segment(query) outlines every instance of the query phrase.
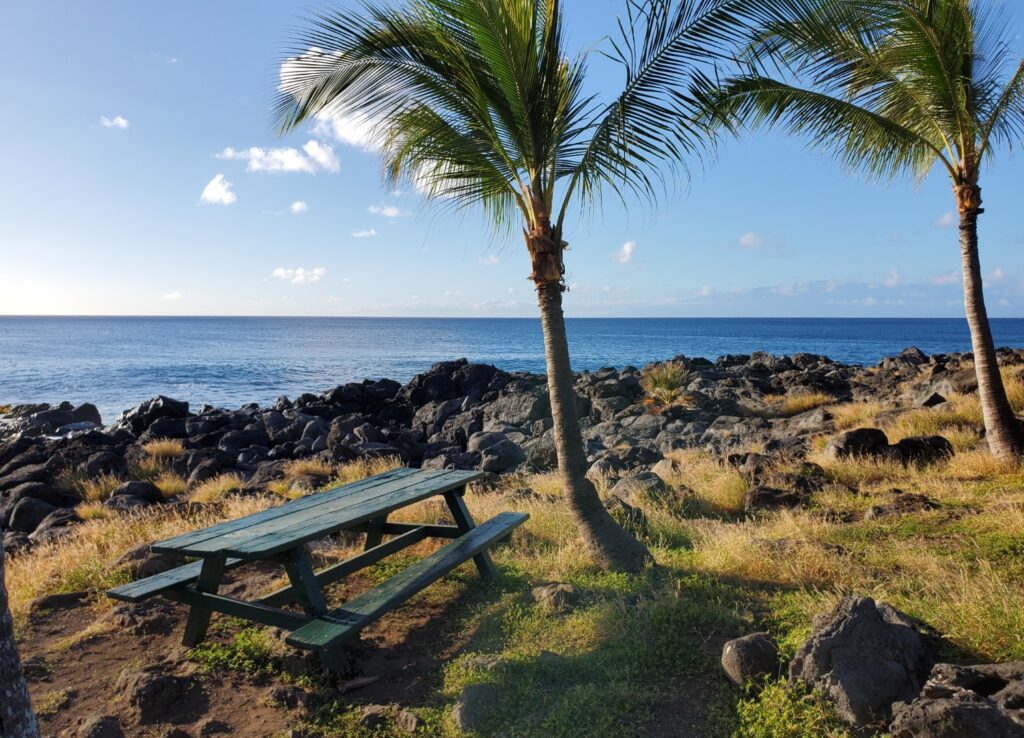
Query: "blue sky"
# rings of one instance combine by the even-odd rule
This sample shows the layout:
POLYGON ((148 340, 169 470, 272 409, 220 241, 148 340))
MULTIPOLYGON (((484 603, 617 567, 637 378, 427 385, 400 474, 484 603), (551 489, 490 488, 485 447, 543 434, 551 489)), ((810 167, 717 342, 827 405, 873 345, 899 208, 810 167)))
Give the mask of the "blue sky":
MULTIPOLYGON (((226 0, 176 3, 25 0, 5 6, 5 42, 0 48, 0 79, 7 103, 0 119, 0 314, 111 314, 535 316, 527 255, 519 236, 495 242, 482 219, 471 213, 454 217, 424 205, 414 193, 393 194, 381 185, 376 156, 337 137, 331 126, 308 126, 282 139, 273 138, 268 111, 283 52, 309 3, 226 0)), ((654 210, 608 200, 603 211, 568 225, 568 316, 962 316, 957 230, 949 224, 953 194, 940 173, 916 188, 906 181, 882 186, 851 177, 798 141, 773 133, 726 144, 712 164, 654 210)), ((1024 317, 1024 161, 1003 156, 985 173, 981 245, 991 315, 1024 317)), ((565 0, 574 47, 591 47, 612 27, 623 0, 565 0)), ((592 64, 593 89, 611 94, 620 82, 618 70, 596 59, 592 64)), ((1018 13, 1012 26, 1018 51, 1024 26, 1018 13)))

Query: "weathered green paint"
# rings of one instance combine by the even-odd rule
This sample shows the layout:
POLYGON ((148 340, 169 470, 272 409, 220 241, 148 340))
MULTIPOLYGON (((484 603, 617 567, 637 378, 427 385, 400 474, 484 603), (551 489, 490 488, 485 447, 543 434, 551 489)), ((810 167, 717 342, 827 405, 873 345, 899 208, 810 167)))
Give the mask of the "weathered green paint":
POLYGON ((295 630, 310 621, 310 617, 268 606, 259 602, 251 603, 215 594, 199 592, 189 587, 169 590, 162 595, 168 599, 209 611, 218 612, 266 625, 287 630, 295 630))
POLYGON ((228 521, 161 541, 153 544, 152 548, 156 551, 169 552, 177 551, 205 540, 249 527, 254 524, 291 514, 295 511, 321 504, 339 496, 351 494, 367 487, 377 485, 394 479, 417 474, 417 470, 403 467, 320 493, 316 493, 239 519, 228 521))
MULTIPOLYGON (((168 590, 190 584, 198 579, 202 567, 203 561, 196 561, 152 576, 129 583, 107 591, 107 596, 122 601, 136 603, 155 595, 163 593, 168 590)), ((242 559, 228 558, 225 562, 225 570, 236 567, 246 562, 242 559)))
MULTIPOLYGON (((204 639, 209 625, 212 610, 200 605, 192 605, 186 621, 183 639, 183 645, 190 647, 198 644, 204 639)), ((222 556, 208 558, 203 561, 201 570, 194 587, 199 592, 216 594, 225 571, 226 559, 222 556)))
POLYGON ((384 582, 353 599, 326 615, 316 618, 287 637, 287 642, 294 646, 318 651, 335 649, 341 642, 355 634, 369 623, 403 603, 410 597, 505 536, 511 530, 525 522, 529 516, 524 513, 505 512, 480 525, 384 582))

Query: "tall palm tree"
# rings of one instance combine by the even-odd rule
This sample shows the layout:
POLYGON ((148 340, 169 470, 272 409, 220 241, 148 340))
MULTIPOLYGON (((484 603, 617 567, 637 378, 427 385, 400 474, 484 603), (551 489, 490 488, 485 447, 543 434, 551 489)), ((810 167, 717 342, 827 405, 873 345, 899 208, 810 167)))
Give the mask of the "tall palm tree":
POLYGON ((300 35, 296 54, 284 64, 276 113, 278 131, 285 132, 321 113, 347 115, 371 127, 389 185, 414 186, 428 198, 457 207, 480 206, 500 232, 520 224, 531 263, 542 323, 555 444, 565 496, 591 557, 601 568, 636 572, 651 558, 648 549, 614 523, 586 476, 587 462, 579 426, 563 314, 565 226, 571 205, 595 206, 604 191, 651 201, 664 189, 665 178, 707 147, 706 131, 695 125, 686 87, 714 49, 724 47, 746 7, 763 4, 764 0, 627 0, 627 15, 607 55, 623 64, 625 84, 618 96, 606 103, 584 91, 585 56, 570 57, 565 47, 560 0, 411 0, 401 9, 369 3, 359 12, 341 10, 314 15, 310 29, 300 35))
POLYGON ((1006 6, 984 0, 783 0, 760 29, 746 59, 752 67, 706 94, 724 121, 754 125, 780 125, 833 153, 844 165, 882 179, 908 173, 921 181, 938 165, 949 176, 959 217, 959 241, 962 264, 965 311, 970 330, 981 405, 989 446, 995 456, 1011 460, 1024 454, 1024 432, 1009 403, 1000 373, 984 300, 978 245, 978 217, 983 213, 980 180, 982 165, 998 151, 1024 142, 1024 60, 1013 56, 1006 30, 1006 6))

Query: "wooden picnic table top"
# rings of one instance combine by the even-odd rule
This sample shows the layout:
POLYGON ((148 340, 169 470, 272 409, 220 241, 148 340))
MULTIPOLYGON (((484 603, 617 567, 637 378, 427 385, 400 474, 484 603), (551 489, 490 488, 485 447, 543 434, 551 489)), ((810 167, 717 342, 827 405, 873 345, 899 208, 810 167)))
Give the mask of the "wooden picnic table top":
POLYGON ((358 525, 419 501, 457 489, 483 476, 480 471, 426 470, 399 468, 360 481, 297 499, 246 517, 214 525, 153 544, 152 549, 159 552, 174 552, 199 558, 230 557, 252 560, 271 558, 309 542, 358 525))

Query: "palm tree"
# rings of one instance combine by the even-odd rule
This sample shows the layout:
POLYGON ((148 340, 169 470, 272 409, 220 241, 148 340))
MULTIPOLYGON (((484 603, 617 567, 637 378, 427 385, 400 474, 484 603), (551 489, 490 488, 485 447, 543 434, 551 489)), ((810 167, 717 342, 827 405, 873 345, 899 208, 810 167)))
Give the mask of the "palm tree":
POLYGON ((1006 33, 1006 7, 974 0, 782 0, 757 34, 746 58, 751 66, 719 87, 710 86, 703 97, 727 124, 780 125, 834 154, 843 164, 877 178, 891 178, 907 172, 920 181, 939 165, 951 179, 959 220, 965 311, 971 334, 980 401, 990 450, 998 458, 1013 459, 1024 455, 1024 432, 1012 409, 1001 378, 984 300, 978 245, 978 216, 984 213, 979 182, 982 166, 997 150, 1024 141, 1024 60, 1013 57, 1006 33))
POLYGON ((625 84, 619 96, 605 103, 584 92, 585 56, 570 58, 565 48, 560 0, 412 0, 400 10, 369 3, 359 13, 343 10, 316 15, 300 38, 295 55, 284 63, 275 120, 282 133, 320 114, 347 115, 372 127, 375 145, 382 153, 385 179, 390 186, 414 186, 428 198, 455 207, 480 206, 500 232, 520 224, 531 263, 542 323, 555 443, 564 493, 590 555, 601 568, 636 572, 651 558, 648 549, 614 523, 586 475, 587 461, 578 421, 562 307, 566 219, 572 204, 594 206, 605 192, 652 201, 663 191, 666 178, 707 147, 706 131, 695 124, 686 88, 713 50, 725 44, 745 9, 765 0, 632 0, 608 55, 625 69, 625 84))
POLYGON ((7 738, 38 738, 39 734, 37 722, 32 710, 28 692, 23 675, 13 628, 13 624, 9 606, 4 574, 4 550, 0 544, 0 736, 7 738))

